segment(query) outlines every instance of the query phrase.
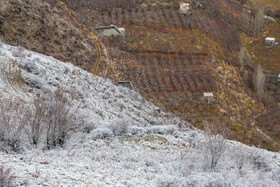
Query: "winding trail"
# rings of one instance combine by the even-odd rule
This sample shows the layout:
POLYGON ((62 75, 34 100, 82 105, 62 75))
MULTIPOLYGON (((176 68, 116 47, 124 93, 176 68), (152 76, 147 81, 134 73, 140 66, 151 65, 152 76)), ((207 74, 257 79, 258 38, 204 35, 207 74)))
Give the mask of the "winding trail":
POLYGON ((67 13, 70 18, 82 28, 82 30, 88 34, 89 37, 93 39, 95 47, 97 50, 97 57, 93 66, 91 70, 90 70, 93 74, 97 74, 100 62, 101 62, 102 58, 102 50, 101 45, 99 41, 97 36, 85 25, 79 22, 78 17, 74 11, 69 8, 68 7, 65 3, 60 0, 57 1, 57 2, 67 13))

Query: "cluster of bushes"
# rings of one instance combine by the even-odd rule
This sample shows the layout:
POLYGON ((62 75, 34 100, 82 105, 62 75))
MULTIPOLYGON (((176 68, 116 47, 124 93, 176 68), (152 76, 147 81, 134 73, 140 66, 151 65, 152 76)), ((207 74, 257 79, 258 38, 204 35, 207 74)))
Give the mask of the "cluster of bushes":
POLYGON ((118 119, 114 120, 110 123, 106 125, 106 123, 104 126, 93 129, 92 128, 91 134, 94 139, 102 139, 109 138, 114 136, 118 136, 131 135, 141 136, 145 134, 153 134, 164 135, 168 134, 177 135, 178 130, 176 126, 172 125, 158 125, 150 127, 140 127, 133 125, 131 121, 127 119, 118 119))
POLYGON ((63 146, 69 134, 69 131, 73 128, 72 117, 75 112, 75 107, 71 106, 68 98, 67 98, 63 89, 57 89, 55 93, 39 94, 33 99, 31 104, 26 103, 18 99, 18 100, 7 98, 0 98, 0 148, 8 147, 15 151, 20 150, 24 138, 28 139, 30 144, 36 147, 40 144, 43 144, 46 149, 50 149, 59 146, 63 146))

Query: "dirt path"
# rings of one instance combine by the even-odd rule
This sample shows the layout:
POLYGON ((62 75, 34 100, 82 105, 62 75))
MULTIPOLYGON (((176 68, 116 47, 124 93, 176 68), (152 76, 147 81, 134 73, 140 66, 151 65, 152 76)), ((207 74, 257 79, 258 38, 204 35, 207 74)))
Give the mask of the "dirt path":
POLYGON ((97 57, 95 62, 91 70, 90 71, 95 74, 97 74, 99 65, 102 59, 102 50, 101 45, 96 35, 85 25, 80 23, 80 20, 79 22, 78 17, 75 12, 70 9, 65 3, 60 0, 58 0, 58 4, 66 11, 69 17, 81 27, 83 31, 87 33, 89 37, 90 36, 93 39, 95 47, 97 50, 97 57))

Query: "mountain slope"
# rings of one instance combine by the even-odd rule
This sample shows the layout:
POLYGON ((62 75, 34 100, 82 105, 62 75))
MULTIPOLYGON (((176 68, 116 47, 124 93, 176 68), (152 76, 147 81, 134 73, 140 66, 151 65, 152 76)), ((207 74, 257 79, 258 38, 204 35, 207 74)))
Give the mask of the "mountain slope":
POLYGON ((22 148, 20 153, 15 154, 4 147, 0 153, 0 164, 11 168, 14 173, 16 185, 35 186, 53 186, 58 185, 69 186, 230 186, 280 186, 280 153, 274 153, 230 141, 225 141, 225 148, 217 167, 213 170, 208 167, 211 162, 209 148, 208 135, 191 127, 191 125, 170 114, 159 111, 155 106, 144 100, 138 93, 114 85, 110 81, 93 75, 70 64, 66 64, 53 58, 19 48, 0 43, 0 66, 1 73, 0 82, 1 98, 8 98, 12 101, 20 100, 27 104, 39 92, 53 92, 59 87, 63 87, 72 94, 71 105, 79 107, 73 122, 78 126, 76 130, 72 132, 64 147, 51 150, 42 151, 40 145, 37 149, 30 145, 23 134, 22 138, 22 148), (116 120, 124 120, 128 120, 127 131, 119 135, 107 134, 107 138, 100 136, 99 132, 105 129, 110 130, 113 124, 117 124, 116 120), (90 133, 83 131, 85 127, 93 127, 90 133))
POLYGON ((62 60, 65 62, 71 62, 80 67, 88 71, 89 71, 94 67, 96 58, 98 57, 94 41, 86 32, 81 29, 79 25, 68 17, 66 11, 59 6, 57 6, 52 10, 49 4, 43 1, 32 1, 10 0, 8 1, 1 1, 0 12, 0 39, 5 42, 11 45, 21 46, 30 50, 53 56, 54 58, 62 60))

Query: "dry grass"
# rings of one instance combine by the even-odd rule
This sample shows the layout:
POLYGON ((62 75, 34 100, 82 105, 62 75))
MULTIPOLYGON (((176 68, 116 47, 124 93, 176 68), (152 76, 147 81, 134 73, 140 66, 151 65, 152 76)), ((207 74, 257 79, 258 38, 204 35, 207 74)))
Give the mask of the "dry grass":
POLYGON ((260 3, 265 6, 266 6, 276 9, 280 9, 280 0, 250 0, 251 2, 255 2, 260 3))
POLYGON ((242 44, 247 52, 252 62, 256 64, 260 64, 264 67, 267 72, 280 72, 279 56, 280 52, 280 45, 278 45, 271 47, 265 44, 264 42, 266 37, 272 37, 276 38, 276 42, 280 42, 279 40, 280 36, 280 25, 276 23, 270 21, 266 21, 263 31, 256 37, 251 37, 245 34, 241 34, 242 44))
MULTIPOLYGON (((12 2, 10 1, 5 2, 5 7, 0 9, 0 17, 5 17, 1 24, 1 31, 0 40, 8 44, 15 46, 23 46, 27 49, 47 55, 66 62, 71 62, 76 65, 79 66, 88 71, 92 68, 96 58, 96 50, 92 39, 76 24, 67 17, 67 13, 65 12, 58 6, 52 10, 49 7, 45 2, 41 1, 28 0, 24 1, 16 0, 12 2)), ((16 55, 21 55, 20 50, 13 53, 16 55)))
POLYGON ((22 69, 20 65, 19 65, 17 61, 13 60, 12 61, 12 62, 7 65, 9 66, 3 65, 0 66, 0 71, 4 79, 5 80, 11 85, 16 86, 14 85, 22 86, 23 84, 22 73, 22 69))
POLYGON ((14 186, 12 184, 14 176, 11 172, 11 168, 6 168, 2 165, 0 168, 0 186, 3 187, 10 187, 14 186))

